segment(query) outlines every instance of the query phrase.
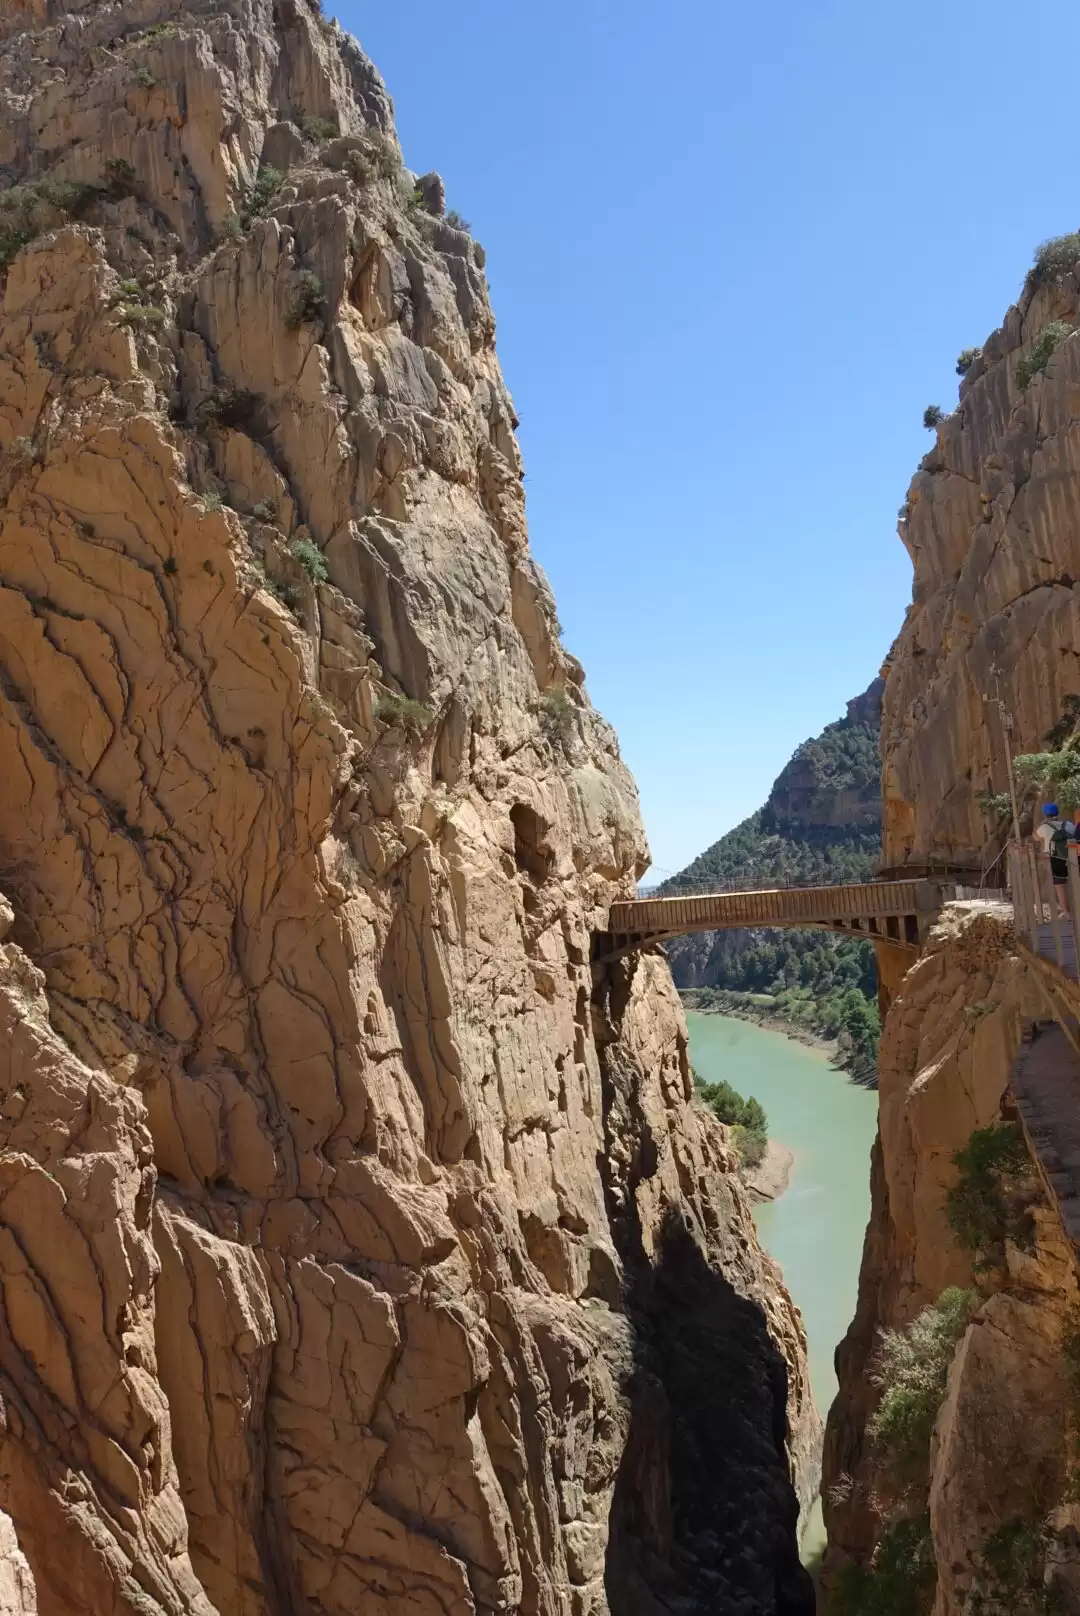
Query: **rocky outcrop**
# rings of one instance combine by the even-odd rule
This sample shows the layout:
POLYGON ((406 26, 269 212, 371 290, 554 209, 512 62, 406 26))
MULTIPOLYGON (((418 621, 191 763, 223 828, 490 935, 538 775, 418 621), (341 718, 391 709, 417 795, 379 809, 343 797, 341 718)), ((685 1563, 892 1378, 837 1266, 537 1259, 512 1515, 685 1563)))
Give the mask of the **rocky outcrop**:
POLYGON ((974 1588, 986 1595, 987 1545, 1020 1527, 1034 1534, 1048 1517, 1064 1539, 1079 1521, 1067 1490, 1077 1421, 1069 1355, 1080 1299, 1072 1249, 1050 1202, 1037 1192, 1026 1239, 1007 1242, 1002 1264, 984 1262, 960 1242, 947 1215, 947 1194, 958 1179, 953 1159, 977 1130, 994 1126, 1010 1104, 1006 1086, 1023 1023, 1045 1011, 1024 963, 1016 956, 1009 919, 958 905, 946 913, 921 961, 910 971, 886 1021, 879 1072, 880 1134, 873 1165, 873 1212, 865 1246, 857 1315, 837 1357, 840 1390, 828 1421, 824 1490, 831 1576, 847 1561, 866 1565, 887 1521, 928 1509, 936 1579, 935 1616, 963 1616, 974 1588), (897 1508, 895 1467, 867 1433, 867 1422, 882 1394, 876 1378, 882 1332, 906 1328, 951 1285, 971 1289, 976 1299, 971 1320, 957 1347, 924 1472, 897 1508))
POLYGON ((685 1030, 665 965, 649 958, 594 976, 590 937, 648 864, 633 784, 558 635, 551 595, 527 548, 515 416, 497 364, 481 247, 442 214, 442 185, 404 170, 384 85, 354 42, 303 0, 138 0, 102 5, 35 0, 3 15, 0 360, 0 879, 13 911, 0 974, 0 1399, 0 1590, 13 1610, 122 1612, 251 1616, 504 1612, 578 1616, 683 1608, 795 1615, 812 1607, 794 1543, 798 1503, 811 1489, 817 1435, 800 1320, 755 1236, 725 1130, 692 1104, 685 1030))
POLYGON ((936 440, 911 485, 899 528, 914 565, 913 601, 889 662, 883 721, 885 861, 899 863, 907 852, 989 864, 1000 848, 1001 817, 985 810, 983 793, 1004 794, 1008 786, 1001 702, 1011 717, 1013 754, 1042 750, 1045 736, 1062 718, 1068 697, 1080 691, 1080 532, 1076 516, 1080 486, 1074 472, 1078 427, 1073 406, 1080 379, 1080 340, 1067 332, 1080 318, 1080 264, 1057 275, 1033 276, 1001 327, 989 337, 961 383, 959 407, 936 428, 936 440), (1018 382, 1018 368, 1057 320, 1067 333, 1026 387, 1018 382))
MULTIPOLYGON (((1027 1238, 1005 1241, 1004 1255, 978 1265, 945 1216, 947 1192, 959 1182, 954 1158, 980 1130, 1012 1115, 1007 1078, 1024 1029, 1053 1007, 1016 948, 1007 919, 985 911, 947 915, 915 969, 880 947, 879 966, 888 1011, 879 1066, 881 1117, 857 1317, 839 1354, 840 1392, 830 1417, 824 1458, 831 1575, 842 1575, 843 1562, 868 1567, 896 1512, 887 1465, 867 1426, 880 1398, 881 1332, 906 1328, 951 1285, 974 1288, 977 1306, 955 1352, 917 1496, 905 1507, 927 1509, 933 1574, 914 1605, 947 1616, 977 1608, 1015 1611, 1038 1608, 1046 1565, 1074 1602, 1077 1287, 1074 1255, 1049 1195, 1036 1199, 1027 1238)), ((958 409, 941 420, 901 512, 900 532, 914 564, 913 602, 888 662, 882 733, 885 862, 940 858, 998 871, 1007 819, 1007 753, 1043 751, 1050 732, 1075 716, 1080 638, 1075 459, 1080 240, 1065 238, 1041 251, 1017 304, 980 350, 964 355, 958 409)))

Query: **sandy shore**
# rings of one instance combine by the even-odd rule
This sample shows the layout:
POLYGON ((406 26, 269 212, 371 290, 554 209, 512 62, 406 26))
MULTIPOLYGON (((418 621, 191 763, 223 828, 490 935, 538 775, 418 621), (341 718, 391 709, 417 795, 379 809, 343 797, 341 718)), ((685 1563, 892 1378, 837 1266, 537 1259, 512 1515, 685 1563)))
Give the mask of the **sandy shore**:
POLYGON ((792 1150, 770 1137, 765 1155, 760 1164, 755 1168, 745 1170, 741 1176, 754 1201, 771 1201, 777 1199, 787 1189, 795 1157, 792 1150))

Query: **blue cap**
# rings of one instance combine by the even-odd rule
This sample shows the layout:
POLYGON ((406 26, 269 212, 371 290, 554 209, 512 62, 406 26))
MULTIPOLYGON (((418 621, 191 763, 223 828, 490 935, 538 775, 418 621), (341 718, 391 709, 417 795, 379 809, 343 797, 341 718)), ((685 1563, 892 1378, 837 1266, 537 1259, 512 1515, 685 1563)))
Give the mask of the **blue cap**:
POLYGON ((1044 805, 1043 812, 1046 817, 1057 816, 1059 811, 1057 805, 1053 803, 1044 805))

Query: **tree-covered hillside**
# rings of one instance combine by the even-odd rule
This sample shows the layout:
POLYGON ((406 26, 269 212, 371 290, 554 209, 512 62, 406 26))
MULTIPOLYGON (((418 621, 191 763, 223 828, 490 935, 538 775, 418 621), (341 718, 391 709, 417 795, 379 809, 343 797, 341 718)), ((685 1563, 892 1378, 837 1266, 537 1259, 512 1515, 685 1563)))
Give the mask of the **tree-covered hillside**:
MULTIPOLYGON (((871 876, 880 855, 880 765, 878 747, 882 682, 878 680, 849 706, 847 715, 799 747, 778 778, 765 805, 711 846, 660 890, 676 890, 688 884, 714 887, 750 880, 756 885, 834 883, 871 876)), ((820 931, 746 930, 681 937, 666 945, 673 976, 691 1004, 770 1012, 800 1028, 839 1040, 841 1061, 860 1082, 873 1081, 879 1028, 876 1000, 876 974, 872 944, 820 931)))

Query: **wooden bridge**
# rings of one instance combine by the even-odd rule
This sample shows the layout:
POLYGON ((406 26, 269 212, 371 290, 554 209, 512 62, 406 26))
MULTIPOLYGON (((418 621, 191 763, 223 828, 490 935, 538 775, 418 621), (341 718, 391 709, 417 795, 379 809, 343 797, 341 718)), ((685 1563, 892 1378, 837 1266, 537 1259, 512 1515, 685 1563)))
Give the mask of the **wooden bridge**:
POLYGON ((941 881, 912 879, 875 881, 820 887, 798 887, 650 897, 616 902, 611 906, 607 932, 596 936, 595 957, 597 964, 684 934, 738 928, 765 927, 821 928, 883 941, 912 952, 918 952, 926 933, 946 901, 975 894, 968 888, 941 881))

